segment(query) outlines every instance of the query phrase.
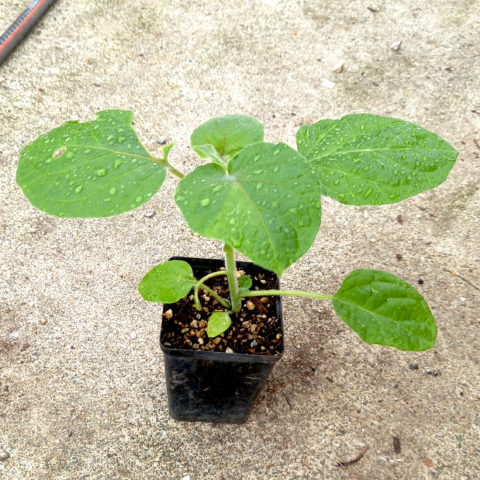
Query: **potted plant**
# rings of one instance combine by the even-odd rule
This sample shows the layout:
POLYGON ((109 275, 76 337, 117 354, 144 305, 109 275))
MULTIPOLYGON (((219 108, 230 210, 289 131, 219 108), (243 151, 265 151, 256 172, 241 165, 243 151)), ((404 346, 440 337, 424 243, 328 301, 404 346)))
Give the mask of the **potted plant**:
POLYGON ((397 276, 378 270, 359 269, 349 273, 335 294, 280 289, 278 276, 311 248, 321 224, 321 195, 326 195, 346 205, 378 205, 394 203, 443 183, 454 163, 458 153, 441 138, 414 124, 400 120, 367 114, 348 115, 338 120, 327 119, 300 128, 296 134, 297 148, 264 142, 263 124, 246 115, 230 115, 211 119, 193 131, 190 146, 206 162, 185 175, 169 163, 168 156, 173 144, 162 147, 163 158, 156 158, 146 151, 132 127, 133 112, 118 110, 99 111, 96 120, 84 123, 68 122, 33 141, 21 151, 16 182, 34 206, 57 217, 106 217, 120 214, 141 206, 157 193, 169 172, 180 179, 174 199, 193 232, 223 242, 224 260, 174 258, 149 270, 138 286, 144 299, 164 304, 161 339, 165 362, 170 410, 173 418, 222 422, 245 422, 255 396, 283 351, 283 332, 280 296, 293 295, 331 301, 338 316, 366 342, 419 352, 433 347, 437 326, 426 302, 414 288, 397 276), (235 263, 236 250, 252 261, 235 263))

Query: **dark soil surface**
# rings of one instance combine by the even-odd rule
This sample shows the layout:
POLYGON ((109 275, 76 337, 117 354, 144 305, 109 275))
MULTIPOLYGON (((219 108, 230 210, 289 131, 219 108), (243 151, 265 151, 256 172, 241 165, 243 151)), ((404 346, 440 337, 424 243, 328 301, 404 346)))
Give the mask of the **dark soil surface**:
MULTIPOLYGON (((243 298, 242 303, 242 310, 237 314, 231 314, 232 324, 230 328, 220 336, 209 338, 206 333, 209 318, 212 313, 223 309, 216 299, 212 298, 206 292, 200 292, 202 310, 197 310, 194 305, 193 291, 188 296, 173 304, 165 304, 163 308, 163 316, 161 340, 162 344, 167 347, 194 350, 271 355, 280 354, 283 350, 283 337, 281 323, 277 316, 277 306, 278 297, 272 296, 243 298)), ((277 277, 270 272, 255 273, 246 267, 246 270, 237 270, 238 275, 248 274, 252 280, 251 290, 263 290, 276 288, 277 277)), ((229 298, 227 276, 219 276, 207 281, 209 287, 216 291, 222 298, 229 298)), ((197 271, 192 265, 195 277, 199 278, 217 269, 201 269, 197 271)))

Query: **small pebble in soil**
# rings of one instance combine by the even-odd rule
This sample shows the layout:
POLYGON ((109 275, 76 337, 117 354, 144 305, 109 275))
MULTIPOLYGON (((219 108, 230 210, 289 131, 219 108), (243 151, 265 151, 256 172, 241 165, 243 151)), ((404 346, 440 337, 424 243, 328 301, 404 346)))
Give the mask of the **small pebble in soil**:
POLYGON ((419 279, 418 282, 418 284, 421 284, 419 285, 424 284, 424 280, 423 279, 419 279))
POLYGON ((168 310, 163 314, 166 319, 171 319, 173 315, 173 313, 171 309, 168 310))
POLYGON ((414 364, 410 363, 409 365, 409 369, 412 370, 418 370, 419 368, 418 364, 414 364))
POLYGON ((40 320, 40 324, 43 325, 44 325, 49 321, 45 318, 41 318, 40 320))
POLYGON ((398 253, 396 254, 396 258, 398 261, 402 260, 403 257, 402 254, 398 253))
POLYGON ((255 308, 255 307, 254 303, 250 300, 249 299, 246 303, 247 308, 250 310, 254 310, 255 308))

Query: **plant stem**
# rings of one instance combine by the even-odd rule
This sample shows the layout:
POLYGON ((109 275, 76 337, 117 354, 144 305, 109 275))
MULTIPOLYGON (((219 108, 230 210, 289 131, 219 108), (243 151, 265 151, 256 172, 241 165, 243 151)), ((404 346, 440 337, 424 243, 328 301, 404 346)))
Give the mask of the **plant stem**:
MULTIPOLYGON (((230 302, 220 297, 214 290, 207 286, 202 284, 203 285, 199 286, 207 292, 221 304, 224 308, 229 309, 231 308, 230 302)), ((198 289, 197 292, 196 290, 197 294, 196 301, 198 298, 198 289)))
POLYGON ((241 299, 239 289, 238 281, 236 275, 236 267, 233 247, 225 242, 224 246, 225 258, 225 264, 230 292, 232 311, 237 314, 241 308, 241 299))
POLYGON ((219 271, 213 272, 203 277, 199 280, 198 279, 197 285, 202 284, 209 279, 214 277, 223 275, 227 275, 227 272, 223 270, 219 271))
POLYGON ((168 171, 177 177, 181 179, 184 178, 184 174, 171 165, 169 164, 167 164, 168 171))
POLYGON ((151 157, 151 160, 164 166, 171 173, 177 177, 181 179, 184 178, 185 175, 174 167, 167 161, 155 157, 151 157))
POLYGON ((256 291, 249 291, 239 294, 243 297, 264 296, 284 296, 288 295, 293 296, 306 297, 322 299, 327 300, 332 300, 333 295, 324 294, 299 291, 277 290, 260 290, 256 291))
POLYGON ((162 151, 164 155, 164 158, 162 159, 156 157, 150 156, 152 161, 156 162, 161 164, 168 169, 169 172, 181 179, 184 178, 185 175, 174 167, 168 162, 168 154, 172 147, 173 148, 174 144, 172 142, 172 144, 162 147, 162 151))
POLYGON ((218 271, 209 274, 203 277, 199 280, 197 282, 194 286, 194 296, 195 306, 197 310, 201 310, 201 306, 199 298, 198 293, 199 288, 202 288, 209 292, 212 296, 218 300, 220 304, 226 308, 230 308, 229 302, 225 300, 218 296, 218 294, 204 285, 204 282, 211 278, 222 275, 226 275, 228 273, 225 271, 218 271))

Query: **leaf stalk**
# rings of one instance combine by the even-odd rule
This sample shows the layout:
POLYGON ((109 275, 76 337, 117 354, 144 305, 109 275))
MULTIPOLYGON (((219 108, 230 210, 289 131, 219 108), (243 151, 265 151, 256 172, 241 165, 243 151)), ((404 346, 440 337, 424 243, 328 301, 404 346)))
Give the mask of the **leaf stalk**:
POLYGON ((277 290, 274 289, 270 290, 245 291, 240 293, 241 298, 242 297, 267 296, 293 296, 314 298, 328 300, 332 301, 333 295, 309 292, 298 291, 284 290, 277 290))
POLYGON ((236 276, 236 267, 233 247, 227 243, 224 244, 225 260, 225 264, 230 292, 232 312, 236 313, 240 312, 241 307, 241 299, 239 287, 238 280, 236 276))

